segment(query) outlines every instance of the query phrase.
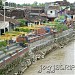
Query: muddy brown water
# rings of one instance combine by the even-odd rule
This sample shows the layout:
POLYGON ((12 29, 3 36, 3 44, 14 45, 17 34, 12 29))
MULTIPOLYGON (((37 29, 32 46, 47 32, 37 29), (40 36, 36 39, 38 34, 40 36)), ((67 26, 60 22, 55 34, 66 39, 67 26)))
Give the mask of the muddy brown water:
POLYGON ((23 75, 75 75, 74 73, 75 69, 74 60, 74 49, 75 41, 70 42, 68 45, 64 46, 64 48, 58 49, 50 53, 43 59, 39 60, 32 65, 25 71, 23 75))

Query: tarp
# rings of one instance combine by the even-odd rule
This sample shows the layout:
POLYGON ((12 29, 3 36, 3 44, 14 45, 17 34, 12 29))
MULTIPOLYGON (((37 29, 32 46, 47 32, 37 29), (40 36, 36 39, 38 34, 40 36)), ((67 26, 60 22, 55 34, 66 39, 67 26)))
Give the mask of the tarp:
POLYGON ((64 15, 68 17, 66 18, 71 18, 71 16, 67 14, 64 15))

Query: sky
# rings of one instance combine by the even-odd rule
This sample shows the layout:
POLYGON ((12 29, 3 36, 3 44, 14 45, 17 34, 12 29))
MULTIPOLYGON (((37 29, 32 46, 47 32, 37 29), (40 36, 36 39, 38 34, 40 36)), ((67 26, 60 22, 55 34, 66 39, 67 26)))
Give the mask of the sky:
MULTIPOLYGON (((18 4, 28 3, 32 3, 31 4, 35 1, 37 1, 39 3, 51 2, 58 1, 63 1, 61 0, 6 0, 9 2, 14 2, 18 4)), ((66 0, 72 3, 75 2, 75 0, 66 0)))

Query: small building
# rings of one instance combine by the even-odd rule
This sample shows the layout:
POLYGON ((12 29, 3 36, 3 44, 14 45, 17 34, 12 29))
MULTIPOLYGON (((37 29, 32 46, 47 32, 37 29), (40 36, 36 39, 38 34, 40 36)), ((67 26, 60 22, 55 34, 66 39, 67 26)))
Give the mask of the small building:
POLYGON ((1 35, 6 32, 9 31, 9 22, 0 21, 0 35, 1 35))
MULTIPOLYGON (((16 8, 14 9, 5 9, 5 15, 9 17, 11 17, 17 19, 21 19, 25 17, 25 11, 24 13, 25 10, 21 8, 22 9, 16 8)), ((4 9, 1 9, 0 12, 3 16, 4 13, 4 9)))
POLYGON ((44 13, 44 7, 31 7, 30 11, 30 15, 33 16, 39 16, 40 13, 44 13))
POLYGON ((27 9, 29 10, 28 15, 26 12, 25 17, 29 22, 29 23, 40 24, 42 23, 40 22, 44 22, 42 21, 47 20, 47 17, 45 13, 44 12, 44 7, 31 7, 27 9), (26 17, 26 15, 27 15, 27 16, 26 17))
POLYGON ((54 21, 54 20, 58 15, 59 10, 60 12, 60 6, 58 4, 52 3, 45 3, 45 13, 46 13, 49 20, 50 21, 54 21))
POLYGON ((0 15, 0 29, 1 29, 0 33, 1 35, 7 31, 11 31, 15 29, 17 27, 19 27, 20 23, 15 19, 13 19, 9 17, 6 17, 5 15, 5 23, 4 21, 4 17, 1 13, 0 15))
POLYGON ((66 0, 62 0, 64 1, 57 1, 53 2, 56 3, 60 5, 61 6, 69 6, 70 4, 71 3, 66 0))
POLYGON ((11 11, 11 15, 10 16, 15 18, 16 19, 21 19, 25 17, 24 12, 25 11, 20 9, 16 9, 11 11))

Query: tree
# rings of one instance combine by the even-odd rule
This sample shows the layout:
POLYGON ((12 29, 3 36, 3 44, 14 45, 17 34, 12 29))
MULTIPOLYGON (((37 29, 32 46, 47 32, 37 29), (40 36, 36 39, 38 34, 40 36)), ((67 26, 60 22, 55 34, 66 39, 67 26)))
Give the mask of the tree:
POLYGON ((9 3, 7 2, 5 2, 5 6, 9 6, 9 3))
POLYGON ((36 0, 31 6, 35 7, 38 6, 38 2, 36 0))
POLYGON ((0 5, 2 5, 2 0, 0 0, 0 5))
POLYGON ((30 6, 32 4, 26 3, 28 4, 23 3, 25 4, 22 4, 22 6, 30 6))
POLYGON ((45 7, 45 4, 43 3, 39 3, 38 6, 45 7))
POLYGON ((2 7, 2 0, 0 0, 0 10, 2 7))
POLYGON ((16 7, 16 3, 13 3, 13 7, 16 7))
POLYGON ((33 4, 27 3, 21 4, 17 4, 18 7, 28 6, 37 7, 39 6, 44 7, 46 5, 43 3, 39 3, 36 1, 35 0, 33 4))
POLYGON ((25 26, 27 21, 23 19, 19 19, 18 21, 20 22, 20 26, 25 26))

